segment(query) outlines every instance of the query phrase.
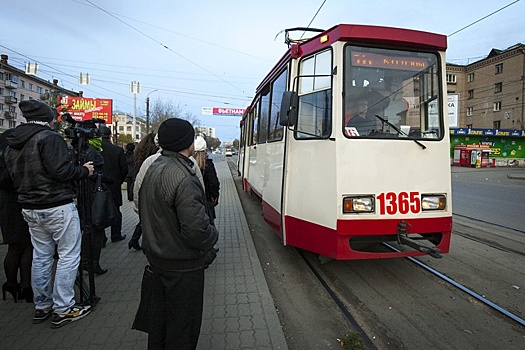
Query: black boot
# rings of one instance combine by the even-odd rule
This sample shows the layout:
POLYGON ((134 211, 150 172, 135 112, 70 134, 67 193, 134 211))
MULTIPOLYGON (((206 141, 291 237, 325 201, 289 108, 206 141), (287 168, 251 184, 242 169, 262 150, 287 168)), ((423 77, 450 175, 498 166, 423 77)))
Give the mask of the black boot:
POLYGON ((142 250, 142 249, 138 241, 133 239, 131 239, 128 243, 128 248, 131 249, 133 248, 138 251, 142 250))

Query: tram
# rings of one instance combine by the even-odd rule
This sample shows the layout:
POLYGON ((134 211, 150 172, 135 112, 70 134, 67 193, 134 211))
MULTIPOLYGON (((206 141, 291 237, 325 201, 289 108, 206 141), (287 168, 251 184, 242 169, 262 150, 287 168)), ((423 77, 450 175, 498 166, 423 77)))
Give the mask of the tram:
POLYGON ((255 96, 242 118, 238 167, 245 191, 261 197, 264 219, 278 234, 284 245, 293 246, 336 260, 373 259, 428 255, 438 258, 449 252, 452 225, 451 186, 445 69, 446 36, 414 30, 376 26, 341 24, 326 30, 313 29, 312 37, 302 40, 291 39, 290 33, 306 28, 294 28, 286 31, 287 51, 257 87, 255 96))

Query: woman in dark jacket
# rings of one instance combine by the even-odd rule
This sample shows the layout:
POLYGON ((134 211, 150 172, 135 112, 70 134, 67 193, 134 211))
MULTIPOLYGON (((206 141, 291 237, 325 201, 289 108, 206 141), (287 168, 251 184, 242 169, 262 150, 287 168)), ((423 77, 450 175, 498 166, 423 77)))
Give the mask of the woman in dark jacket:
POLYGON ((218 204, 219 198, 220 183, 212 159, 208 158, 206 153, 207 147, 205 140, 202 137, 198 136, 195 141, 195 159, 202 173, 205 190, 206 199, 209 213, 212 220, 216 218, 215 208, 218 204))
POLYGON ((27 222, 23 219, 21 206, 17 201, 17 195, 13 188, 13 184, 7 173, 3 159, 3 154, 7 146, 6 138, 13 129, 9 129, 0 135, 0 171, 1 175, 0 184, 0 223, 3 239, 3 243, 8 245, 8 250, 4 260, 4 269, 7 281, 2 286, 3 300, 6 300, 6 292, 10 293, 13 297, 15 302, 19 299, 25 299, 28 303, 33 302, 33 294, 31 286, 31 276, 32 254, 33 249, 27 222), (18 274, 20 274, 20 282, 18 282, 18 274))
MULTIPOLYGON (((143 138, 136 147, 134 153, 135 164, 134 169, 134 177, 138 173, 144 160, 150 156, 156 153, 159 149, 155 141, 156 133, 150 133, 143 138)), ((141 226, 139 222, 136 226, 133 234, 131 239, 128 243, 128 248, 131 249, 140 250, 142 249, 139 243, 139 240, 142 234, 141 226)))

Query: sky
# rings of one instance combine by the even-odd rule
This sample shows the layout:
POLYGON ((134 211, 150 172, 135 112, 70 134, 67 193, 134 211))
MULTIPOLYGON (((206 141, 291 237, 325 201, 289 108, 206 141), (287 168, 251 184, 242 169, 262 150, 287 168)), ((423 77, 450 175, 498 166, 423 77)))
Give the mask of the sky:
POLYGON ((268 0, 262 1, 240 0, 105 0, 0 0, 0 53, 9 55, 9 64, 24 70, 25 63, 39 63, 39 78, 49 80, 58 79, 60 86, 75 91, 83 91, 85 97, 113 99, 113 111, 134 114, 136 102, 136 116, 145 116, 145 99, 150 98, 150 105, 158 101, 178 106, 182 112, 192 114, 201 126, 216 127, 216 137, 225 143, 239 138, 239 117, 202 115, 203 107, 246 108, 253 98, 257 85, 287 50, 282 30, 295 27, 328 28, 341 23, 400 27, 448 35, 447 63, 467 64, 486 57, 492 48, 505 49, 517 43, 525 43, 525 1, 513 0, 439 1, 417 0, 390 1, 376 0, 268 0), (91 85, 79 85, 78 80, 79 73, 89 73, 91 85), (132 81, 140 83, 141 92, 134 97, 129 90, 132 81))

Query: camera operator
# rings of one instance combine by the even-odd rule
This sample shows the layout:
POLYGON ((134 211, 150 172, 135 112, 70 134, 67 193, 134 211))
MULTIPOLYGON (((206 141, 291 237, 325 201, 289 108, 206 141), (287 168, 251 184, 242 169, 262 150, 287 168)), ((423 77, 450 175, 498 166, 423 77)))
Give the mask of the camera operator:
MULTIPOLYGON (((99 275, 107 273, 109 269, 100 267, 101 251, 104 243, 105 233, 105 229, 96 228, 81 214, 90 209, 89 205, 87 209, 82 207, 87 204, 91 204, 89 200, 85 201, 81 197, 85 194, 79 193, 78 207, 79 207, 82 231, 82 269, 89 272, 89 264, 92 264, 94 274, 99 275), (86 226, 90 224, 90 234, 86 234, 86 226)), ((112 182, 112 179, 103 174, 104 159, 97 149, 94 148, 89 142, 92 138, 83 137, 81 138, 72 138, 71 145, 75 153, 75 158, 79 160, 93 160, 94 174, 101 174, 102 178, 102 182, 107 183, 112 182)), ((92 176, 87 183, 89 193, 94 192, 96 184, 96 177, 92 176)), ((99 135, 93 135, 96 131, 92 131, 88 136, 93 137, 99 135)), ((98 131, 94 122, 92 128, 98 131)))
POLYGON ((15 128, 7 140, 9 146, 5 153, 6 166, 18 194, 17 200, 21 204, 23 217, 28 223, 34 250, 32 269, 32 285, 36 310, 33 319, 34 324, 42 322, 52 315, 52 328, 58 328, 69 322, 79 320, 91 312, 90 306, 75 305, 75 295, 74 286, 80 260, 81 240, 81 233, 79 215, 74 200, 76 196, 74 182, 92 175, 94 168, 91 161, 80 166, 73 163, 66 143, 62 137, 50 127, 55 117, 55 112, 44 102, 36 100, 26 100, 19 103, 19 107, 27 121, 15 128), (51 285, 55 247, 59 253, 53 288, 51 285))

